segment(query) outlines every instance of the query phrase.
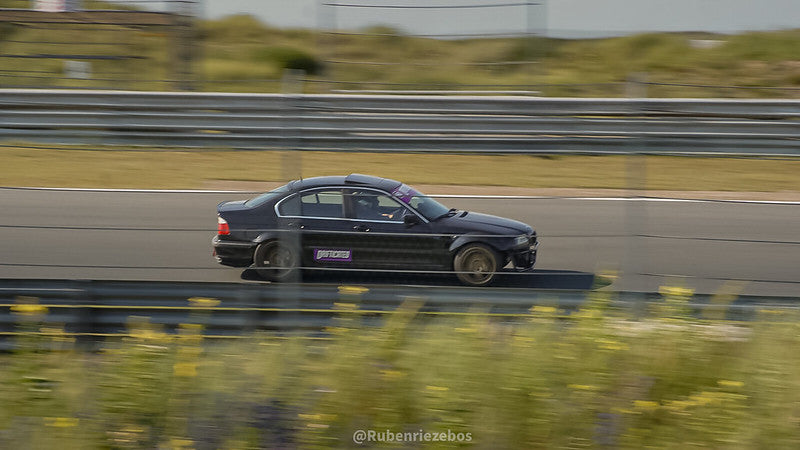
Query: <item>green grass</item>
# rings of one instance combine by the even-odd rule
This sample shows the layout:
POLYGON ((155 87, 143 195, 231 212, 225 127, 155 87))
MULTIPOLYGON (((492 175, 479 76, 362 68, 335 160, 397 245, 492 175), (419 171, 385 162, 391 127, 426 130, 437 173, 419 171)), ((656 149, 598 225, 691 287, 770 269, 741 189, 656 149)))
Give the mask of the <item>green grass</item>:
MULTIPOLYGON (((406 36, 391 28, 377 27, 363 31, 362 35, 321 34, 308 30, 279 29, 264 25, 252 17, 239 15, 197 23, 197 70, 200 89, 214 91, 280 92, 280 76, 285 68, 307 68, 310 74, 306 92, 324 92, 333 89, 372 89, 433 87, 438 89, 535 90, 546 96, 624 97, 624 83, 632 74, 645 73, 649 82, 704 85, 739 85, 754 88, 736 90, 712 87, 648 86, 649 97, 799 97, 800 90, 777 90, 757 89, 772 87, 800 87, 797 50, 800 45, 800 29, 727 35, 703 33, 654 33, 606 39, 570 40, 539 38, 495 38, 446 40, 406 36), (695 48, 692 39, 717 39, 722 44, 712 48, 695 48), (355 64, 347 62, 401 63, 385 65, 355 64), (532 64, 498 64, 508 62, 536 62, 532 64)), ((93 74, 112 81, 58 80, 21 75, 1 78, 2 85, 49 86, 66 83, 74 87, 109 87, 143 89, 172 89, 170 63, 172 59, 166 31, 154 29, 128 29, 110 26, 19 27, 7 24, 0 26, 0 54, 84 54, 133 56, 137 58, 114 61, 92 60, 93 74), (44 41, 63 44, 35 44, 44 41)), ((42 71, 60 76, 64 66, 62 59, 10 59, 4 59, 4 69, 42 71)))
MULTIPOLYGON (((19 330, 34 332, 17 338, 18 351, 0 356, 0 432, 0 442, 6 448, 200 448, 270 448, 285 445, 307 448, 351 448, 354 430, 470 433, 476 448, 570 448, 574 447, 653 448, 796 448, 800 443, 797 405, 800 400, 800 322, 794 313, 761 311, 756 321, 743 323, 693 318, 686 314, 687 291, 672 290, 636 319, 606 306, 613 294, 594 292, 583 309, 569 314, 554 307, 537 307, 513 321, 498 321, 479 312, 460 316, 418 316, 416 303, 408 302, 377 328, 361 326, 358 311, 343 305, 327 340, 281 339, 262 333, 227 343, 205 343, 198 333, 205 317, 199 312, 173 336, 141 318, 131 322, 131 337, 104 344, 100 353, 77 352, 69 337, 50 327, 40 334, 36 317, 18 315, 19 330), (61 351, 37 352, 37 345, 50 343, 61 351)), ((421 447, 442 448, 453 444, 429 443, 421 447)))
MULTIPOLYGON (((66 147, 59 149, 41 149, 21 147, 0 147, 0 184, 6 186, 72 187, 97 188, 207 188, 219 180, 260 182, 285 180, 285 160, 278 151, 147 151, 103 150, 89 151, 66 147)), ((518 155, 500 156, 454 154, 446 155, 416 154, 372 154, 309 152, 294 152, 285 156, 301 167, 303 177, 343 174, 359 172, 397 179, 414 184, 470 185, 548 188, 623 189, 638 185, 638 181, 628 179, 629 158, 624 156, 549 156, 545 157, 518 155)), ((649 156, 645 160, 645 188, 659 190, 758 191, 797 191, 800 184, 800 160, 697 158, 649 156)))

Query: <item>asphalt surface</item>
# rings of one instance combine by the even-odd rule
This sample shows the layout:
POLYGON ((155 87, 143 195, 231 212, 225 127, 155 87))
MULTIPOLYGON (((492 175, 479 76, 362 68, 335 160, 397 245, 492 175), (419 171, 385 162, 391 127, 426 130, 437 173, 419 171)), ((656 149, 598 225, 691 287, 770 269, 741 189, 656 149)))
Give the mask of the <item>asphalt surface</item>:
MULTIPOLYGON (((745 294, 800 296, 800 205, 729 202, 710 202, 558 198, 526 199, 445 198, 440 200, 448 206, 512 218, 534 225, 541 239, 539 261, 533 274, 505 276, 500 285, 512 288, 582 289, 590 287, 594 273, 617 270, 621 274, 608 289, 657 291, 662 285, 682 285, 701 293, 730 292, 745 294)), ((115 192, 0 189, 0 229, 0 278, 49 278, 194 281, 256 281, 251 271, 219 266, 212 258, 210 241, 216 231, 216 206, 219 201, 246 198, 248 194, 115 192)), ((420 277, 405 275, 377 277, 374 282, 405 284, 453 284, 450 277, 420 277)), ((374 279, 361 274, 344 277, 329 275, 311 277, 311 282, 370 282, 374 279)))

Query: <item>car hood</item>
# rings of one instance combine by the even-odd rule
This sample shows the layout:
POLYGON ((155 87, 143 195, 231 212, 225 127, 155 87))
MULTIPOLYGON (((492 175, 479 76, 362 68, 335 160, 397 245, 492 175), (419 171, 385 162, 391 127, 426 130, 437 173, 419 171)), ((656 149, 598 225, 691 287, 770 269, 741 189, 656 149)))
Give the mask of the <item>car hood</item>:
POLYGON ((529 234, 533 231, 531 227, 523 222, 496 216, 485 214, 463 211, 459 211, 454 215, 449 217, 445 217, 436 221, 448 232, 480 232, 506 235, 529 234))

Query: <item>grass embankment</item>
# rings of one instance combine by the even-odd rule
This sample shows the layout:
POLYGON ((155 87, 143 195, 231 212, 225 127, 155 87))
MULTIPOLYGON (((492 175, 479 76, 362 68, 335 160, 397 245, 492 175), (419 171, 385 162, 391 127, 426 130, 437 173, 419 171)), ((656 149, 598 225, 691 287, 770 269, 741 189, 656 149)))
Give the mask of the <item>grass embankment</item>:
MULTIPOLYGON (((283 30, 266 27, 249 16, 234 16, 202 24, 203 45, 206 50, 202 71, 211 90, 281 90, 281 85, 247 82, 256 79, 280 79, 283 69, 295 65, 301 69, 310 57, 315 63, 310 81, 356 82, 330 85, 314 83, 305 87, 312 92, 328 89, 409 89, 429 88, 446 89, 524 89, 528 86, 546 96, 618 97, 626 95, 624 86, 603 84, 625 83, 633 73, 645 73, 648 82, 705 85, 737 85, 751 87, 800 86, 800 64, 796 50, 800 44, 800 30, 752 33, 731 36, 699 33, 651 34, 605 39, 569 40, 534 38, 502 38, 445 40, 404 36, 401 31, 381 27, 365 30, 365 35, 320 35, 309 31, 283 30), (719 41, 716 46, 697 48, 696 40, 719 41)), ((754 89, 732 90, 723 88, 670 86, 649 86, 645 91, 652 97, 798 97, 800 91, 774 91, 754 89)))
MULTIPOLYGON (((624 312, 606 309, 610 293, 592 293, 587 307, 568 316, 554 307, 535 307, 514 322, 500 322, 481 314, 421 319, 412 303, 391 314, 381 328, 359 326, 359 312, 344 304, 328 341, 293 338, 278 340, 262 334, 230 343, 207 344, 200 335, 202 312, 172 336, 138 319, 129 339, 106 344, 100 354, 75 351, 69 337, 50 327, 43 334, 20 336, 16 353, 0 355, 0 444, 5 448, 352 448, 355 430, 470 434, 473 448, 564 448, 583 447, 638 448, 796 448, 800 443, 800 351, 800 320, 790 313, 763 310, 758 321, 742 323, 690 318, 684 309, 688 292, 673 289, 647 316, 633 319, 624 312), (50 343, 63 351, 36 352, 40 343, 50 343)), ((33 311, 19 315, 20 331, 39 330, 33 311)), ((454 444, 431 443, 399 445, 444 448, 454 444)))
POLYGON ((300 164, 303 177, 359 172, 397 179, 412 184, 462 185, 471 186, 506 186, 536 188, 626 189, 638 185, 638 178, 647 180, 644 187, 652 190, 745 191, 758 192, 797 191, 800 183, 800 160, 700 158, 645 156, 646 173, 629 177, 629 158, 624 156, 507 156, 400 154, 366 154, 307 152, 284 155, 280 152, 224 151, 91 151, 68 149, 45 149, 0 147, 0 186, 109 188, 185 189, 213 187, 216 181, 264 182, 285 180, 286 157, 297 160, 290 165, 300 164))
MULTIPOLYGON (((648 34, 606 39, 568 40, 537 38, 481 38, 448 40, 408 36, 387 26, 363 30, 340 30, 343 34, 321 34, 308 30, 287 30, 266 26, 250 16, 234 16, 198 23, 195 67, 199 90, 231 92, 280 92, 283 73, 286 68, 303 69, 308 75, 307 92, 327 92, 331 89, 425 89, 532 90, 548 96, 625 97, 624 83, 634 73, 647 73, 646 80, 655 83, 693 84, 699 87, 660 85, 646 88, 650 97, 799 97, 800 90, 772 90, 763 88, 800 86, 800 63, 797 52, 800 42, 800 30, 746 33, 738 35, 717 35, 705 33, 648 34), (737 85, 751 88, 734 90, 714 86, 737 85)), ((134 29, 104 25, 68 25, 44 28, 7 25, 0 26, 0 53, 8 55, 84 55, 91 64, 91 80, 63 77, 65 57, 5 58, 2 84, 9 86, 55 86, 166 90, 175 88, 168 33, 158 29, 134 29)), ((29 2, 17 1, 9 5, 27 8, 29 2)), ((103 9, 102 2, 91 2, 85 6, 103 9)))

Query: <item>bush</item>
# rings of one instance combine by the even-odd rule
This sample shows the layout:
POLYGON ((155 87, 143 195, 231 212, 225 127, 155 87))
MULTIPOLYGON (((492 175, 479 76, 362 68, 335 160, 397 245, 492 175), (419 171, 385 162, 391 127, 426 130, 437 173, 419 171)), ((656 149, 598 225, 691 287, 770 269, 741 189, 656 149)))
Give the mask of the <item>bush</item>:
POLYGON ((323 68, 323 63, 311 54, 302 50, 290 47, 266 47, 256 51, 253 58, 259 61, 271 63, 283 69, 303 70, 310 75, 316 75, 320 74, 323 68))

